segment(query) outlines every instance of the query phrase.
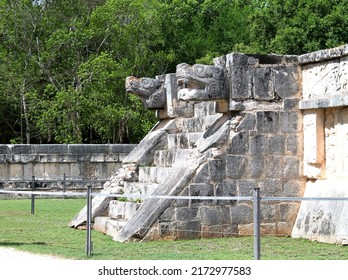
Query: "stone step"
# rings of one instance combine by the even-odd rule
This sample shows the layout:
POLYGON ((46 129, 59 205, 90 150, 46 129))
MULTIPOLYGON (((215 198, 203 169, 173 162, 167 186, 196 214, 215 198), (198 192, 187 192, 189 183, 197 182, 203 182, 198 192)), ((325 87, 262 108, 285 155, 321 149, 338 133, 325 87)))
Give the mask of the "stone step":
MULTIPOLYGON (((151 195, 156 190, 159 185, 160 184, 154 183, 134 182, 125 182, 124 187, 124 194, 147 195, 151 195)), ((129 201, 144 201, 144 199, 130 198, 126 199, 129 201)))
POLYGON ((158 167, 170 167, 176 164, 182 164, 192 151, 191 149, 173 149, 169 150, 157 150, 154 155, 154 164, 158 167))
POLYGON ((113 237, 114 236, 117 234, 128 221, 124 220, 118 220, 110 219, 106 221, 106 234, 113 237))
POLYGON ((194 132, 192 133, 186 133, 168 134, 167 137, 167 147, 169 150, 174 149, 190 149, 195 148, 195 143, 196 143, 198 139, 200 139, 203 134, 203 132, 194 132))
POLYGON ((117 232, 121 230, 123 226, 128 222, 124 220, 116 220, 112 219, 109 217, 95 217, 93 227, 93 229, 102 233, 112 236, 116 235, 117 232))
POLYGON ((109 217, 99 217, 99 216, 94 218, 93 229, 105 234, 106 234, 106 223, 108 219, 109 221, 109 217))
POLYGON ((171 176, 176 173, 176 169, 172 167, 152 167, 145 166, 147 167, 139 167, 139 182, 152 183, 156 183, 160 184, 168 180, 169 177, 173 177, 171 176))
POLYGON ((120 220, 127 220, 131 219, 140 206, 142 204, 130 201, 126 201, 112 200, 114 201, 110 201, 108 211, 108 216, 113 219, 120 220))

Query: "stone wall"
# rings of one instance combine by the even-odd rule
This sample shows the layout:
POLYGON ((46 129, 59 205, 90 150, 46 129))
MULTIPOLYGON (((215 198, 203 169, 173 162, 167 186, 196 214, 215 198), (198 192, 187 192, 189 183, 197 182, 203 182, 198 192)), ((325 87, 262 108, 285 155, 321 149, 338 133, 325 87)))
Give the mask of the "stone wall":
POLYGON ((303 111, 304 117, 304 172, 307 177, 315 179, 340 176, 347 176, 348 166, 348 162, 347 154, 343 149, 338 153, 337 147, 342 144, 346 143, 347 125, 346 109, 348 105, 348 46, 343 46, 337 48, 325 50, 303 55, 299 57, 302 68, 302 99, 300 103, 300 107, 303 111))
MULTIPOLYGON (((299 60, 302 70, 302 99, 300 103, 300 108, 303 112, 304 134, 304 174, 308 180, 305 196, 312 197, 347 197, 346 186, 348 182, 348 106, 348 45, 336 48, 323 50, 300 56, 299 60)), ((348 203, 343 201, 319 201, 315 202, 303 202, 292 235, 296 237, 301 237, 334 243, 345 243, 348 235, 347 218, 345 214, 348 203)))
MULTIPOLYGON (((219 200, 215 197, 251 197, 255 187, 260 188, 262 197, 278 197, 279 201, 261 201, 261 233, 271 235, 290 235, 328 242, 347 243, 347 202, 337 201, 314 201, 281 200, 285 197, 346 197, 347 193, 345 187, 348 175, 347 137, 348 133, 348 45, 337 48, 298 56, 229 54, 214 59, 214 65, 190 65, 183 63, 178 65, 176 73, 161 75, 155 79, 128 77, 126 81, 126 90, 141 96, 146 108, 157 110, 160 121, 123 162, 123 168, 104 188, 105 193, 139 194, 151 194, 163 196, 195 196, 189 200, 154 198, 136 201, 107 200, 102 198, 93 201, 93 209, 103 209, 93 212, 95 228, 112 236, 115 241, 125 242, 135 240, 181 239, 253 235, 253 204, 245 200, 219 200), (158 86, 149 93, 149 81, 158 86), (198 199, 203 195, 210 200, 198 199)), ((85 222, 86 213, 84 207, 71 223, 71 227, 78 227, 85 222)))
POLYGON ((38 180, 43 179, 62 179, 65 175, 67 179, 103 179, 108 180, 122 165, 122 161, 136 145, 114 145, 110 144, 94 145, 72 145, 61 145, 0 145, 0 179, 2 188, 13 187, 25 187, 25 184, 9 184, 5 183, 6 180, 30 180, 34 175, 38 180))
MULTIPOLYGON (((298 106, 301 95, 299 83, 301 72, 297 62, 297 57, 291 56, 254 56, 234 53, 215 59, 216 64, 227 68, 227 73, 229 92, 229 100, 227 106, 221 106, 221 101, 216 103, 216 110, 230 116, 234 119, 239 121, 226 144, 218 148, 225 151, 217 158, 211 159, 198 169, 192 181, 180 195, 205 196, 212 196, 212 201, 195 200, 174 202, 163 214, 148 233, 146 239, 176 239, 222 237, 227 237, 253 234, 253 209, 252 203, 244 201, 214 201, 214 196, 252 196, 254 187, 260 187, 262 196, 273 197, 300 197, 304 194, 305 180, 303 173, 303 140, 302 115, 298 106)), ((300 202, 263 202, 261 208, 261 233, 280 235, 290 235, 300 204, 300 202)))

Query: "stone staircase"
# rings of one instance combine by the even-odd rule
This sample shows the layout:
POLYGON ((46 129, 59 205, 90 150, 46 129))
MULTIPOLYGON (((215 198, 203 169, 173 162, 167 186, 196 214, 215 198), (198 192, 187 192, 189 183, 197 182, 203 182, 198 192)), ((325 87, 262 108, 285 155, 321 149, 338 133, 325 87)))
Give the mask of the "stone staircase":
MULTIPOLYGON (((179 169, 184 167, 187 163, 187 159, 196 151, 195 143, 199 140, 209 127, 215 123, 222 115, 215 112, 215 102, 205 102, 203 103, 196 103, 193 117, 185 118, 177 118, 173 121, 175 125, 166 130, 167 134, 163 142, 158 148, 153 151, 151 159, 146 165, 138 165, 137 181, 125 181, 122 188, 122 193, 126 195, 152 195, 170 180, 173 180, 179 169)), ((107 211, 106 216, 96 216, 94 219, 94 229, 114 237, 133 217, 146 199, 143 198, 128 197, 110 201, 107 211)))
MULTIPOLYGON (((124 242, 135 240, 167 240, 252 235, 252 204, 248 201, 236 201, 227 197, 249 196, 255 187, 260 187, 263 196, 302 196, 306 179, 303 173, 303 134, 305 121, 299 107, 312 104, 301 102, 301 73, 307 73, 298 64, 308 64, 298 56, 250 55, 232 53, 214 59, 214 65, 195 64, 191 66, 184 63, 177 65, 176 73, 160 75, 154 79, 130 77, 126 78, 126 91, 138 95, 146 108, 154 110, 160 120, 122 162, 121 168, 104 185, 100 195, 96 194, 92 201, 92 218, 96 229, 111 235, 115 241, 124 242), (180 200, 176 196, 191 196, 189 200, 180 200), (153 195, 147 199, 131 195, 153 195), (118 194, 128 194, 125 199, 118 194), (227 199, 216 199, 221 196, 227 199)), ((262 227, 266 233, 290 235, 299 206, 297 202, 274 201, 263 204, 262 227)), ((80 228, 86 224, 86 206, 69 223, 69 227, 80 228)), ((317 53, 310 55, 317 57, 317 53)))

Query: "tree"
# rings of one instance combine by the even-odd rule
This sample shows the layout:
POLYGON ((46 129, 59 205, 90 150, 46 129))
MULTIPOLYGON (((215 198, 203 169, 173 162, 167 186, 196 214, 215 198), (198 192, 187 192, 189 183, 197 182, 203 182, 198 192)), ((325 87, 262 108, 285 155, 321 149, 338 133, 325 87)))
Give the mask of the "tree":
MULTIPOLYGON (((183 1, 175 0, 170 1, 160 1, 162 4, 162 15, 163 21, 162 28, 166 41, 165 46, 171 50, 175 57, 174 64, 184 62, 192 64, 197 61, 207 63, 211 63, 213 57, 226 54, 235 50, 242 42, 245 46, 249 44, 248 17, 252 10, 251 1, 231 0, 187 0, 183 1)), ((171 68, 175 70, 175 65, 171 68)))
POLYGON ((180 63, 212 63, 212 58, 232 52, 299 54, 347 43, 348 31, 347 0, 164 0, 0 0, 0 107, 1 143, 107 143, 138 142, 155 122, 154 113, 143 108, 137 97, 126 95, 124 87, 125 78, 130 75, 150 77, 160 74, 175 72, 176 65, 180 63))
MULTIPOLYGON (((49 6, 45 9, 61 10, 60 14, 63 21, 59 21, 54 24, 54 31, 48 35, 40 64, 45 76, 46 81, 43 91, 34 92, 30 95, 31 105, 31 119, 44 142, 72 143, 95 142, 138 142, 142 137, 149 126, 132 120, 136 118, 146 117, 148 123, 153 123, 153 118, 141 107, 139 102, 130 102, 131 98, 125 95, 124 83, 125 77, 131 74, 142 75, 154 75, 155 69, 165 68, 166 60, 158 57, 156 47, 161 38, 156 21, 158 17, 154 1, 136 1, 112 0, 91 10, 83 9, 77 3, 73 13, 69 8, 64 17, 65 6, 49 6)), ((53 11, 48 10, 45 16, 49 18, 53 11)), ((48 26, 46 30, 52 25, 52 21, 47 19, 48 26)))
POLYGON ((1 64, 4 69, 2 86, 3 96, 3 100, 10 101, 10 112, 13 113, 18 110, 17 116, 13 116, 14 122, 5 118, 5 123, 11 130, 15 129, 19 122, 20 133, 13 133, 20 142, 30 143, 31 131, 26 93, 34 88, 37 81, 38 71, 37 63, 38 49, 38 39, 40 19, 40 11, 34 7, 32 1, 7 0, 9 1, 2 1, 0 5, 1 29, 2 45, 2 51, 1 64))
POLYGON ((260 8, 255 10, 255 12, 251 17, 251 38, 255 42, 253 50, 264 53, 301 54, 321 49, 334 47, 342 44, 347 43, 348 27, 348 18, 346 12, 348 5, 348 1, 344 0, 343 1, 337 0, 332 1, 326 0, 288 0, 284 1, 278 0, 269 0, 260 8))

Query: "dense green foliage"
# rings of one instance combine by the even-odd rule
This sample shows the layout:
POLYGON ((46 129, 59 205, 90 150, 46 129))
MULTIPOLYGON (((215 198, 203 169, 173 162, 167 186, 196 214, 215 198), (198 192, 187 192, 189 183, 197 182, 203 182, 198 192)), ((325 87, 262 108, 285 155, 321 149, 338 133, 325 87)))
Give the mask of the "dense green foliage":
MULTIPOLYGON (((43 199, 36 199, 36 206, 35 215, 30 215, 30 199, 0 200, 0 247, 9 247, 41 254, 50 254, 71 259, 86 259, 85 247, 86 241, 86 231, 71 229, 66 225, 85 203, 84 199, 43 199)), ((118 260, 234 260, 253 260, 253 237, 224 238, 169 241, 157 241, 134 243, 120 243, 113 241, 111 237, 92 230, 93 252, 89 259, 118 260)), ((307 240, 284 237, 261 236, 261 251, 262 259, 283 260, 348 260, 348 251, 346 247, 337 245, 320 243, 307 240)))
POLYGON ((125 77, 131 75, 152 77, 159 74, 173 72, 177 63, 211 63, 212 58, 229 52, 299 54, 348 43, 348 0, 144 0, 0 0, 0 143, 117 143, 138 142, 155 122, 154 112, 145 110, 138 98, 126 94, 124 88, 125 77))

